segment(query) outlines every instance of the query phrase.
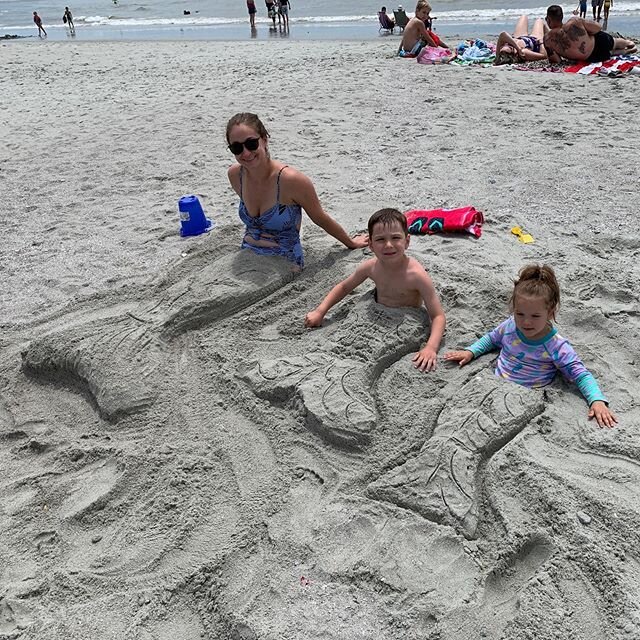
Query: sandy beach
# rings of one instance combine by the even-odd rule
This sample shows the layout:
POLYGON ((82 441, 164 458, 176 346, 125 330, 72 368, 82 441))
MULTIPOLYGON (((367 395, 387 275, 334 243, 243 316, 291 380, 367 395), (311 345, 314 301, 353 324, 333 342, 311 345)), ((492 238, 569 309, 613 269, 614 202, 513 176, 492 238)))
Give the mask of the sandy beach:
POLYGON ((637 105, 640 77, 606 78, 492 68, 431 67, 396 58, 388 41, 369 42, 12 42, 0 44, 0 179, 2 183, 0 432, 0 638, 38 639, 429 640, 628 640, 640 638, 639 260, 640 256, 637 105), (486 217, 482 238, 459 234, 412 237, 410 251, 430 271, 449 323, 440 352, 467 345, 506 317, 513 280, 522 265, 538 260, 554 266, 563 292, 557 324, 598 380, 620 422, 610 431, 587 421, 587 405, 576 389, 559 379, 543 390, 530 390, 495 378, 490 355, 462 369, 442 363, 430 375, 414 370, 410 360, 428 332, 425 313, 376 305, 366 284, 331 311, 322 329, 304 330, 304 315, 370 252, 349 251, 304 219, 305 271, 295 277, 284 262, 239 251, 242 229, 226 172, 233 159, 223 140, 226 120, 238 111, 258 112, 271 133, 270 154, 310 175, 326 210, 351 232, 362 231, 374 210, 476 206, 486 217), (216 227, 207 235, 180 238, 177 200, 196 193, 216 227), (516 224, 535 237, 534 244, 521 244, 509 230, 516 224))

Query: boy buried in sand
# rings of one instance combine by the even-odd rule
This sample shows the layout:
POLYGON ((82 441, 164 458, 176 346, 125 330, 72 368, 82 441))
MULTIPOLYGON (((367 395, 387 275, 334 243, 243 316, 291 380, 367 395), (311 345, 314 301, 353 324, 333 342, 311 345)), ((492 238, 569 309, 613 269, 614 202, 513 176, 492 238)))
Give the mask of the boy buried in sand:
POLYGON ((600 427, 614 427, 618 420, 607 406, 607 402, 592 374, 588 371, 568 341, 560 336, 552 324, 560 302, 559 286, 553 269, 546 265, 529 265, 522 269, 515 284, 510 303, 513 312, 512 316, 464 350, 445 353, 444 360, 457 361, 462 367, 473 359, 496 348, 500 349, 496 369, 496 375, 524 386, 538 388, 551 383, 558 369, 568 381, 574 382, 590 406, 588 418, 595 418, 600 427))
POLYGON ((414 366, 422 371, 430 371, 436 368, 437 353, 445 328, 445 315, 431 279, 420 263, 404 254, 409 245, 410 238, 405 217, 397 209, 382 209, 373 214, 368 223, 369 245, 375 256, 359 265, 351 276, 338 284, 332 289, 317 308, 307 314, 305 318, 305 327, 319 327, 329 309, 369 278, 375 283, 374 297, 376 302, 389 307, 420 307, 424 301, 431 320, 431 331, 427 343, 413 358, 414 366))

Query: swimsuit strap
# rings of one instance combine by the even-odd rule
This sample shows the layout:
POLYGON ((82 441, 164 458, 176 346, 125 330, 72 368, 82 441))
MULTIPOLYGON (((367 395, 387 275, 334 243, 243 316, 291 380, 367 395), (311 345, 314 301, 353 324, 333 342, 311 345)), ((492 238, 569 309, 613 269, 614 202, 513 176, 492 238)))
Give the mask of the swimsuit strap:
POLYGON ((280 170, 277 176, 277 186, 276 199, 276 203, 279 207, 280 201, 280 177, 282 173, 283 170, 288 167, 288 165, 284 165, 280 170))
POLYGON ((243 174, 243 168, 241 165, 240 170, 239 178, 240 180, 240 198, 241 202, 243 200, 242 196, 243 186, 243 180, 242 182, 243 174))

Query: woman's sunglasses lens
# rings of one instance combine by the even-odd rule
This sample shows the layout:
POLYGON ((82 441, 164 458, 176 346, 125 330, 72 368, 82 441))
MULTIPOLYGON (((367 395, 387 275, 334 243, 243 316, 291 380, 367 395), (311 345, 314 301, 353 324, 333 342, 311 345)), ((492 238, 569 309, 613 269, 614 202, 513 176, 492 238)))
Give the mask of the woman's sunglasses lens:
POLYGON ((229 150, 235 155, 240 155, 245 147, 248 151, 254 151, 258 149, 259 145, 259 138, 249 138, 243 142, 235 142, 229 145, 229 150))
POLYGON ((250 138, 246 140, 245 140, 244 144, 248 151, 256 151, 259 145, 259 139, 257 138, 250 138))

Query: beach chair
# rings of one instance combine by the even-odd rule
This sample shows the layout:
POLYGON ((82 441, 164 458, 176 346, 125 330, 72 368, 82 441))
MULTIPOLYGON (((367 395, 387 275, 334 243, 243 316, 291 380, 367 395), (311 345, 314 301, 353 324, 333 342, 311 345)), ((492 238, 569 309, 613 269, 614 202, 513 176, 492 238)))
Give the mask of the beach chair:
POLYGON ((378 31, 385 31, 393 34, 394 29, 396 25, 394 23, 389 17, 386 13, 380 12, 378 14, 380 26, 378 31))
POLYGON ((403 32, 405 27, 408 24, 409 20, 408 16, 404 10, 394 10, 395 23, 403 32))

